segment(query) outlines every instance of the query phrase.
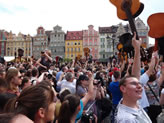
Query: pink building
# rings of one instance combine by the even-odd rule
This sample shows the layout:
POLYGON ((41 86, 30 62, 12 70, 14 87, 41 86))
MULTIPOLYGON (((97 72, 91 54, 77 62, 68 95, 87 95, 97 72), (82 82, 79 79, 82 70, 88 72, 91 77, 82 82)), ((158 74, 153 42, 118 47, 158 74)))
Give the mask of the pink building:
POLYGON ((99 59, 99 53, 98 49, 99 41, 99 35, 98 31, 94 30, 94 26, 93 25, 89 25, 88 28, 88 30, 83 30, 83 48, 88 47, 90 50, 90 54, 92 57, 92 59, 99 59))

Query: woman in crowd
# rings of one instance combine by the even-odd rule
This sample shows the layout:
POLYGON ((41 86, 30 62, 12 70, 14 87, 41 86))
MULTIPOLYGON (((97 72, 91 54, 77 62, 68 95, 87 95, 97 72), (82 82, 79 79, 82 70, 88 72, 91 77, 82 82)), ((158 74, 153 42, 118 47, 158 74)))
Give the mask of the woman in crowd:
POLYGON ((93 98, 94 96, 95 98, 93 87, 93 77, 91 72, 88 72, 89 84, 88 92, 85 95, 82 99, 76 95, 71 94, 66 96, 67 97, 65 97, 60 109, 59 116, 57 122, 60 123, 74 123, 78 121, 81 117, 83 112, 83 108, 86 104, 88 101, 89 100, 93 98))
POLYGON ((85 75, 80 75, 78 79, 77 78, 76 87, 76 94, 80 96, 81 98, 84 97, 88 90, 89 82, 88 83, 89 78, 85 75))
POLYGON ((25 89, 21 92, 20 96, 14 99, 9 101, 7 105, 6 104, 7 109, 10 109, 9 112, 13 112, 16 114, 22 114, 26 116, 30 119, 36 123, 45 123, 50 122, 54 120, 55 107, 55 103, 56 103, 54 90, 53 90, 51 85, 47 82, 43 82, 39 84, 34 86, 29 87, 25 89))
POLYGON ((5 93, 1 93, 0 96, 0 101, 1 99, 0 104, 0 110, 4 110, 3 109, 8 100, 12 98, 16 97, 20 95, 19 86, 20 84, 21 86, 22 78, 22 77, 20 73, 16 68, 12 67, 13 68, 9 68, 6 74, 6 77, 5 77, 7 84, 7 91, 5 93))
POLYGON ((45 50, 45 52, 41 52, 41 57, 42 58, 38 59, 37 63, 39 66, 38 71, 39 69, 39 74, 40 76, 42 72, 48 71, 48 70, 50 66, 51 61, 52 63, 51 52, 49 50, 45 50))
POLYGON ((76 117, 76 116, 80 110, 81 106, 80 108, 80 97, 77 96, 73 94, 70 94, 66 96, 63 103, 62 104, 61 108, 60 109, 59 117, 57 123, 75 123, 76 117))

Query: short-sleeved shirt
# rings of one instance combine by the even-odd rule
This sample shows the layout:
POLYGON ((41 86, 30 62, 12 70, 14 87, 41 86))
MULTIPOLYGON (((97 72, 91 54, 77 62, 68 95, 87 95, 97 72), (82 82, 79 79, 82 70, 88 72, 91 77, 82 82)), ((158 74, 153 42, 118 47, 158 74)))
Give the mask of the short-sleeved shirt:
POLYGON ((117 109, 116 113, 117 112, 115 117, 116 123, 152 123, 152 122, 146 113, 141 106, 137 105, 140 107, 138 109, 129 107, 120 103, 123 101, 119 101, 121 102, 119 103, 117 109))
POLYGON ((80 98, 84 97, 81 95, 83 95, 88 92, 87 91, 87 90, 81 86, 77 86, 76 94, 80 96, 80 98))
POLYGON ((142 93, 142 97, 139 101, 140 104, 142 108, 148 107, 149 105, 149 104, 146 94, 144 86, 146 86, 149 79, 149 75, 148 77, 147 73, 145 73, 140 77, 140 81, 143 86, 142 89, 143 89, 142 93))
POLYGON ((116 82, 111 82, 109 85, 108 89, 112 94, 112 103, 117 105, 121 99, 122 97, 121 90, 120 92, 119 86, 119 82, 118 81, 116 82))
POLYGON ((157 81, 152 81, 154 82, 149 83, 151 82, 148 83, 153 91, 153 92, 152 92, 148 86, 147 87, 145 91, 146 91, 146 94, 150 105, 159 105, 159 103, 153 93, 154 92, 157 97, 159 100, 159 92, 160 88, 158 84, 157 85, 157 81))
POLYGON ((69 91, 73 94, 75 94, 76 91, 75 86, 73 83, 74 82, 70 82, 66 81, 62 83, 64 84, 61 85, 61 90, 63 90, 65 88, 69 89, 69 91))

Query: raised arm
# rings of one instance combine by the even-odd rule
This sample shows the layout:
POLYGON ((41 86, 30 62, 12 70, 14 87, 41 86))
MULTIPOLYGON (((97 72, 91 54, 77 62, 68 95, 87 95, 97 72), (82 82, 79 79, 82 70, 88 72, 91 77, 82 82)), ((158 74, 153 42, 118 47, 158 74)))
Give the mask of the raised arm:
POLYGON ((90 72, 88 73, 89 81, 89 86, 87 94, 82 98, 83 105, 85 106, 90 99, 94 96, 94 92, 93 87, 94 89, 93 84, 93 82, 94 78, 92 73, 90 72))
POLYGON ((140 55, 140 51, 141 41, 140 40, 136 40, 136 33, 134 33, 134 36, 132 40, 132 44, 134 48, 135 54, 134 55, 134 59, 132 69, 132 75, 135 75, 139 80, 140 76, 140 70, 141 66, 140 55))

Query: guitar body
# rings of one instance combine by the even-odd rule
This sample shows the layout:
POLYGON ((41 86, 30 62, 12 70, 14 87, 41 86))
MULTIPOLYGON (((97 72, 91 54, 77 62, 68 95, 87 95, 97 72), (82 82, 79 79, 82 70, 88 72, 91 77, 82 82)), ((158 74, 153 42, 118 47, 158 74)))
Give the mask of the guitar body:
POLYGON ((110 0, 111 3, 114 4, 117 9, 117 15, 119 19, 124 20, 128 20, 128 18, 124 10, 123 9, 122 4, 127 1, 128 1, 131 7, 130 10, 131 8, 131 13, 134 19, 136 17, 143 11, 144 5, 142 3, 141 4, 139 0, 110 0))
POLYGON ((164 37, 164 13, 156 13, 151 15, 150 15, 147 21, 148 24, 150 29, 148 33, 149 36, 153 38, 159 38, 164 37))
MULTIPOLYGON (((164 56, 164 21, 163 22, 164 18, 164 13, 157 13, 150 15, 148 18, 147 22, 149 26, 150 29, 149 30, 148 35, 153 38, 155 38, 155 42, 154 51, 158 50, 158 53, 163 56, 164 56)), ((164 57, 163 58, 163 63, 164 61, 164 57)))

